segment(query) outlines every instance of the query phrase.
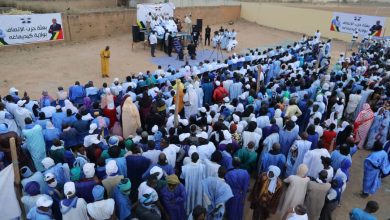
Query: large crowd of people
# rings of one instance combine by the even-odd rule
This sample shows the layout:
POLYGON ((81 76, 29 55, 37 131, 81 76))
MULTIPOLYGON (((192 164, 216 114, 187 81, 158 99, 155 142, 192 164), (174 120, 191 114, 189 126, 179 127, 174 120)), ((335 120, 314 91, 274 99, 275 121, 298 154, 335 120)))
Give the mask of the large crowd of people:
MULTIPOLYGON (((319 30, 314 37, 304 37, 292 45, 259 51, 255 49, 241 55, 234 54, 225 61, 215 60, 201 62, 196 67, 186 64, 179 68, 168 67, 129 76, 122 82, 116 77, 111 85, 106 83, 97 88, 91 80, 84 85, 77 81, 67 90, 60 86, 56 95, 43 91, 40 100, 30 100, 28 93, 20 94, 17 88, 11 88, 0 104, 0 169, 12 163, 9 140, 15 137, 23 190, 22 200, 28 219, 137 219, 146 220, 161 219, 180 220, 222 219, 237 220, 244 219, 245 200, 253 211, 252 219, 267 219, 276 213, 283 219, 332 220, 332 212, 340 205, 351 175, 352 157, 358 150, 365 149, 372 151, 364 161, 364 171, 361 196, 365 198, 377 192, 384 177, 390 173, 389 155, 390 91, 389 71, 390 47, 384 40, 365 39, 360 49, 349 56, 341 53, 334 65, 330 65, 331 40, 322 43, 319 30)), ((380 206, 374 201, 369 201, 364 209, 355 208, 344 219, 376 219, 374 214, 380 206)))

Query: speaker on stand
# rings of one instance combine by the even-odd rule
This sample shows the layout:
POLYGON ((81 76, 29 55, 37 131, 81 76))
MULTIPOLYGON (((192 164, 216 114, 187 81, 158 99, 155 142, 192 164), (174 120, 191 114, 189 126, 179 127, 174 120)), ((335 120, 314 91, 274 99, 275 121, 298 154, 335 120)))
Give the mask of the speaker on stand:
POLYGON ((196 22, 197 27, 199 32, 203 33, 203 19, 197 19, 196 22))
POLYGON ((132 32, 133 42, 138 42, 142 40, 139 38, 141 33, 140 30, 140 29, 138 25, 133 25, 132 28, 132 32))

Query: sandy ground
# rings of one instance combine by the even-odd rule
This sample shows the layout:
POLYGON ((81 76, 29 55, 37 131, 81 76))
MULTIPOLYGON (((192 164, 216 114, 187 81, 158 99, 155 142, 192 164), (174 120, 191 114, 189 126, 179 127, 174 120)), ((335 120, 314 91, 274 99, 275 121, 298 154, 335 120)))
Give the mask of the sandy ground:
MULTIPOLYGON (((98 87, 104 82, 111 82, 114 77, 118 77, 122 79, 127 75, 147 70, 153 70, 157 67, 150 62, 150 52, 148 48, 144 50, 142 45, 138 44, 131 48, 131 35, 122 35, 104 39, 99 39, 76 43, 61 43, 53 45, 36 44, 24 49, 18 47, 0 48, 0 94, 4 95, 12 85, 22 92, 26 89, 32 98, 39 98, 41 91, 46 88, 53 95, 59 85, 66 88, 78 80, 83 84, 92 79, 98 87), (100 76, 100 64, 99 51, 108 44, 111 48, 111 78, 103 80, 100 76)), ((235 52, 241 52, 247 49, 282 44, 286 42, 299 39, 302 34, 287 32, 259 26, 255 24, 242 21, 239 21, 232 25, 222 24, 221 25, 236 29, 238 33, 239 45, 235 52)), ((359 151, 354 157, 351 172, 351 179, 343 196, 342 205, 334 213, 334 219, 339 220, 348 219, 348 214, 352 207, 363 207, 369 199, 361 199, 358 195, 361 189, 363 169, 363 160, 369 152, 359 151)), ((379 220, 386 219, 390 216, 388 201, 390 201, 390 181, 388 177, 384 182, 382 187, 372 199, 378 201, 381 207, 377 214, 379 220)), ((345 43, 337 41, 333 43, 332 54, 334 58, 341 52, 345 52, 345 43)), ((251 219, 251 211, 246 204, 245 219, 251 219)), ((221 26, 216 25, 211 27, 213 31, 221 26)), ((159 51, 155 54, 159 57, 163 53, 159 51)), ((275 215, 273 219, 279 219, 275 215)))

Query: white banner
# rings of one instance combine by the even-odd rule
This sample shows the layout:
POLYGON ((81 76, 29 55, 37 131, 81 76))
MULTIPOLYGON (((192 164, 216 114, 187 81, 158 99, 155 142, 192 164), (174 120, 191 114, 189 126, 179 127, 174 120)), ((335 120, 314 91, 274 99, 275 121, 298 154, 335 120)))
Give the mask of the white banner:
POLYGON ((42 14, 20 15, 0 15, 0 46, 8 45, 23 44, 39 42, 62 40, 64 39, 63 29, 61 15, 60 13, 55 13, 53 14, 42 14))
POLYGON ((371 36, 381 36, 383 32, 383 27, 385 26, 385 22, 386 18, 384 17, 373 16, 354 14, 334 12, 331 24, 330 30, 333 31, 353 34, 357 31, 359 35, 364 37, 371 36))
POLYGON ((160 16, 162 17, 164 16, 173 17, 175 7, 173 3, 162 3, 160 4, 137 4, 137 21, 138 23, 142 22, 145 26, 146 24, 146 19, 149 13, 151 13, 152 17, 160 16))

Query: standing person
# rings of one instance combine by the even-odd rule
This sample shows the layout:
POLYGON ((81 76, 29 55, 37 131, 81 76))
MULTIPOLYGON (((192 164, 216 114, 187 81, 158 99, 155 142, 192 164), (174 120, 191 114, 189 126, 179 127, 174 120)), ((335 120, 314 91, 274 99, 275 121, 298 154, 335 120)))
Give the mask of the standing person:
POLYGON ((109 65, 110 53, 109 46, 106 46, 106 48, 101 50, 100 54, 101 60, 101 69, 103 79, 105 77, 109 78, 109 65))
POLYGON ((53 218, 51 207, 53 203, 53 201, 50 197, 46 195, 41 195, 36 202, 36 206, 30 209, 30 210, 27 214, 27 219, 36 220, 52 220, 53 218))
POLYGON ((318 178, 313 181, 310 181, 308 184, 306 197, 305 202, 306 207, 307 205, 309 219, 319 219, 321 212, 325 202, 325 198, 328 192, 331 187, 331 184, 326 182, 328 174, 327 170, 323 170, 318 174, 318 178))
POLYGON ((280 213, 283 215, 291 208, 295 207, 300 204, 303 204, 305 197, 307 189, 308 182, 310 181, 310 177, 307 177, 308 168, 305 164, 301 164, 298 168, 296 175, 291 175, 285 179, 284 180, 285 183, 289 184, 289 185, 285 194, 285 199, 284 197, 283 202, 280 209, 280 213))
POLYGON ((359 208, 353 208, 349 214, 350 218, 350 220, 374 220, 378 219, 372 214, 375 213, 379 208, 379 204, 375 201, 368 201, 364 210, 359 208))
POLYGON ((369 132, 366 147, 366 149, 371 149, 376 141, 380 141, 379 142, 384 144, 387 140, 387 135, 389 130, 390 122, 390 111, 385 109, 384 107, 380 107, 375 114, 375 118, 369 132))
POLYGON ((205 46, 207 41, 207 45, 210 46, 211 29, 208 24, 207 27, 205 29, 205 42, 204 44, 205 46))
POLYGON ((226 168, 220 167, 218 170, 218 177, 209 177, 205 179, 201 182, 203 189, 205 205, 207 208, 208 215, 210 215, 212 220, 222 220, 225 212, 225 205, 228 200, 233 197, 232 191, 229 185, 224 180, 226 172, 226 168))
POLYGON ((206 175, 206 169, 204 164, 199 161, 199 156, 197 152, 191 153, 191 163, 184 165, 182 168, 181 178, 185 180, 185 188, 187 192, 187 197, 186 204, 187 216, 191 212, 196 205, 202 205, 203 199, 203 192, 202 185, 198 183, 204 179, 205 179, 206 175))
POLYGON ((25 121, 26 125, 22 132, 25 142, 24 148, 29 152, 34 163, 35 168, 39 171, 43 171, 45 169, 44 168, 41 162, 46 156, 46 148, 44 138, 42 131, 42 127, 39 125, 33 125, 32 119, 30 118, 26 118, 25 121))
POLYGON ((352 51, 355 45, 357 40, 358 40, 358 31, 355 31, 352 35, 351 43, 350 48, 351 52, 352 51))
POLYGON ((128 96, 125 100, 122 106, 121 115, 122 126, 123 132, 123 137, 127 138, 131 135, 136 137, 136 130, 141 127, 141 123, 139 111, 138 109, 133 102, 131 96, 128 96))
POLYGON ((87 208, 88 214, 92 218, 96 220, 113 219, 114 219, 114 217, 115 201, 111 198, 105 200, 104 197, 105 192, 104 187, 100 185, 96 185, 93 189, 92 193, 94 197, 95 202, 87 204, 87 208))
POLYGON ((132 214, 131 210, 132 204, 130 199, 129 196, 131 192, 132 185, 130 180, 127 178, 123 178, 113 190, 112 195, 113 198, 115 203, 115 214, 119 220, 131 219, 132 214))
POLYGON ((364 165, 363 186, 363 190, 361 196, 366 198, 370 194, 375 194, 378 189, 379 189, 381 185, 381 181, 382 177, 387 175, 390 171, 390 166, 388 157, 387 153, 383 149, 383 144, 377 141, 372 148, 373 152, 367 156, 367 157, 364 161, 364 165))
POLYGON ((150 34, 149 39, 149 40, 151 48, 151 56, 154 57, 155 57, 154 52, 155 54, 155 50, 157 46, 157 39, 156 32, 154 31, 150 34))
POLYGON ((293 175, 297 172, 298 168, 303 161, 305 154, 309 151, 311 146, 311 142, 307 140, 308 136, 309 135, 305 132, 304 131, 301 135, 301 139, 295 141, 293 145, 291 147, 288 154, 286 164, 286 177, 290 176, 288 175, 293 175))
POLYGON ((225 177, 226 182, 231 188, 233 193, 233 197, 228 201, 226 205, 227 209, 227 220, 242 220, 244 215, 244 207, 246 195, 249 188, 250 182, 250 177, 247 171, 243 169, 240 169, 240 160, 234 157, 233 164, 234 169, 228 172, 225 177))
POLYGON ((280 173, 281 173, 280 169, 276 166, 269 166, 268 172, 260 173, 257 178, 253 188, 249 196, 249 200, 251 203, 251 209, 253 209, 253 215, 252 219, 257 220, 268 219, 271 214, 275 213, 283 190, 283 185, 282 181, 279 177, 280 173))
POLYGON ((365 103, 364 105, 363 103, 363 109, 358 115, 354 123, 355 142, 359 142, 358 146, 361 150, 365 144, 367 136, 373 122, 374 118, 374 114, 369 104, 365 103))
POLYGON ((186 213, 184 207, 187 195, 186 194, 185 187, 180 182, 178 178, 175 174, 173 174, 166 177, 167 185, 163 187, 161 191, 160 190, 160 195, 162 202, 163 205, 169 216, 169 220, 181 220, 186 218, 186 213))
POLYGON ((76 195, 76 190, 74 182, 68 182, 64 184, 64 194, 66 198, 61 201, 60 206, 63 220, 72 220, 74 219, 87 220, 89 219, 87 213, 87 204, 83 198, 78 198, 76 195))
POLYGON ((305 163, 309 169, 308 174, 309 177, 312 177, 316 179, 318 176, 318 174, 324 167, 322 163, 322 157, 330 157, 330 155, 328 151, 324 148, 322 148, 322 144, 321 143, 320 148, 308 151, 304 156, 303 161, 304 165, 305 163))

